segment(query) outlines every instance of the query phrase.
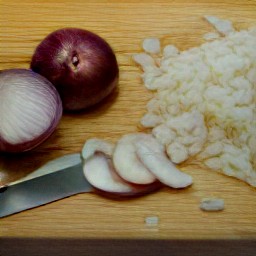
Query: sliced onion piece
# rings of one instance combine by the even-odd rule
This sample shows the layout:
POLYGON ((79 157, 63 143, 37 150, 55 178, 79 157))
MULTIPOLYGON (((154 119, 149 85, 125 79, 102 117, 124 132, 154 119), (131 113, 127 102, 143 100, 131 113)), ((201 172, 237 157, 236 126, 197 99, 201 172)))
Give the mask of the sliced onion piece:
POLYGON ((128 193, 132 191, 132 188, 124 182, 118 177, 113 169, 113 167, 111 163, 111 160, 107 158, 104 154, 96 154, 84 163, 84 174, 90 184, 96 188, 107 192, 122 193, 128 193))
POLYGON ((113 156, 113 160, 114 166, 118 174, 125 180, 132 183, 137 184, 149 184, 155 182, 156 178, 140 160, 137 156, 136 149, 135 145, 138 140, 149 140, 151 135, 140 133, 131 133, 133 134, 124 135, 117 143, 114 152, 113 156))
POLYGON ((164 153, 160 151, 155 149, 149 141, 139 141, 136 144, 136 152, 139 158, 144 165, 156 176, 158 180, 164 184, 173 188, 183 188, 188 186, 192 184, 192 177, 189 175, 180 171, 176 167, 168 158, 164 153))
POLYGON ((104 153, 107 156, 111 158, 115 147, 114 144, 98 138, 90 138, 92 139, 88 139, 84 145, 82 151, 82 158, 85 160, 87 160, 95 154, 95 153, 100 152, 104 153))
POLYGON ((97 189, 97 191, 102 193, 106 196, 127 197, 143 195, 155 191, 161 187, 160 183, 156 183, 145 186, 139 186, 133 185, 124 181, 124 180, 119 177, 115 171, 113 164, 110 158, 105 155, 101 153, 96 153, 86 161, 85 161, 83 166, 84 174, 88 181, 93 187, 97 189))
POLYGON ((48 138, 56 128, 62 115, 62 104, 58 93, 54 86, 45 78, 38 74, 37 74, 30 70, 22 69, 11 69, 9 70, 0 71, 0 151, 11 152, 18 152, 27 151, 32 149, 40 144, 48 138))

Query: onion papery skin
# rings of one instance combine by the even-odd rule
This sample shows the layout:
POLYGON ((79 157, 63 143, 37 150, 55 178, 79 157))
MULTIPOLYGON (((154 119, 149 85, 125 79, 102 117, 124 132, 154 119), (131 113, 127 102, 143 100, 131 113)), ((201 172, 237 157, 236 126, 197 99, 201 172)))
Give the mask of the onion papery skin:
POLYGON ((119 76, 119 69, 116 57, 114 52, 108 43, 104 39, 92 32, 77 28, 63 28, 48 35, 37 47, 31 61, 31 69, 36 72, 46 77, 57 89, 60 94, 63 104, 64 110, 71 111, 82 110, 97 104, 110 94, 118 84, 119 76))
POLYGON ((16 153, 28 151, 33 149, 45 141, 56 129, 61 119, 63 110, 61 99, 55 87, 44 77, 28 69, 10 69, 0 71, 0 152, 16 153), (36 125, 37 129, 33 130, 36 125))

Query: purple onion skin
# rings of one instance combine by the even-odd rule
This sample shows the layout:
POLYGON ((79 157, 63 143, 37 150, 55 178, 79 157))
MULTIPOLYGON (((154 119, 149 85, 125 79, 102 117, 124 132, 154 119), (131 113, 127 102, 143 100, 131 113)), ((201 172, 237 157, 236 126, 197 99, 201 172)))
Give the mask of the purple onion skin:
POLYGON ((44 77, 36 73, 31 70, 25 69, 9 69, 7 70, 0 70, 0 79, 2 74, 4 74, 10 76, 16 75, 23 76, 30 76, 40 80, 45 83, 45 85, 49 87, 51 89, 52 93, 56 98, 57 106, 56 114, 49 127, 44 133, 37 137, 32 140, 21 143, 16 144, 12 144, 4 140, 4 138, 0 136, 0 152, 11 153, 17 153, 29 151, 35 148, 41 144, 49 138, 56 129, 61 119, 63 110, 62 105, 61 99, 55 87, 44 77))
POLYGON ((54 125, 46 131, 46 134, 43 134, 40 136, 31 141, 23 143, 15 144, 11 144, 3 140, 3 139, 0 135, 0 152, 11 153, 18 153, 30 151, 34 149, 40 145, 50 137, 55 130, 56 128, 54 125))
POLYGON ((109 44, 103 39, 97 35, 89 31, 76 28, 65 28, 56 31, 48 35, 37 47, 31 61, 31 69, 36 72, 46 77, 57 88, 62 100, 64 110, 71 111, 86 109, 98 103, 111 93, 118 83, 119 73, 118 65, 115 54, 109 44))

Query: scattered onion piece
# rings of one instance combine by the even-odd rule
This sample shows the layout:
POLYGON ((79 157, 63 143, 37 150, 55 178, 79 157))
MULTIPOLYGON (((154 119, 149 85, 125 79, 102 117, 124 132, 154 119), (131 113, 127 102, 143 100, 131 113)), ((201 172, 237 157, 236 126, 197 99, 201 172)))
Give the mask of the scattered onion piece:
POLYGON ((160 40, 157 38, 148 38, 143 41, 143 49, 147 52, 151 54, 159 54, 161 49, 160 44, 160 40))

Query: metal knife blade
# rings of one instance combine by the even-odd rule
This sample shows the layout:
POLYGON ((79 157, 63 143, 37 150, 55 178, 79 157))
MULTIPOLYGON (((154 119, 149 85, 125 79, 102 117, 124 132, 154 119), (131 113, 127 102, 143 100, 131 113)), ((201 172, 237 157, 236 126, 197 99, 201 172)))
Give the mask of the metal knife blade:
POLYGON ((59 170, 49 173, 38 176, 33 177, 33 174, 31 179, 26 179, 22 181, 14 183, 0 189, 0 217, 4 217, 10 215, 26 210, 46 204, 66 197, 80 193, 92 191, 92 186, 88 182, 83 174, 82 161, 73 166, 68 167, 64 169, 59 170))
POLYGON ((35 178, 51 173, 70 167, 82 162, 81 156, 79 153, 75 153, 73 154, 69 154, 59 157, 48 162, 36 170, 24 177, 20 179, 15 181, 8 184, 8 186, 20 183, 21 182, 35 178))

